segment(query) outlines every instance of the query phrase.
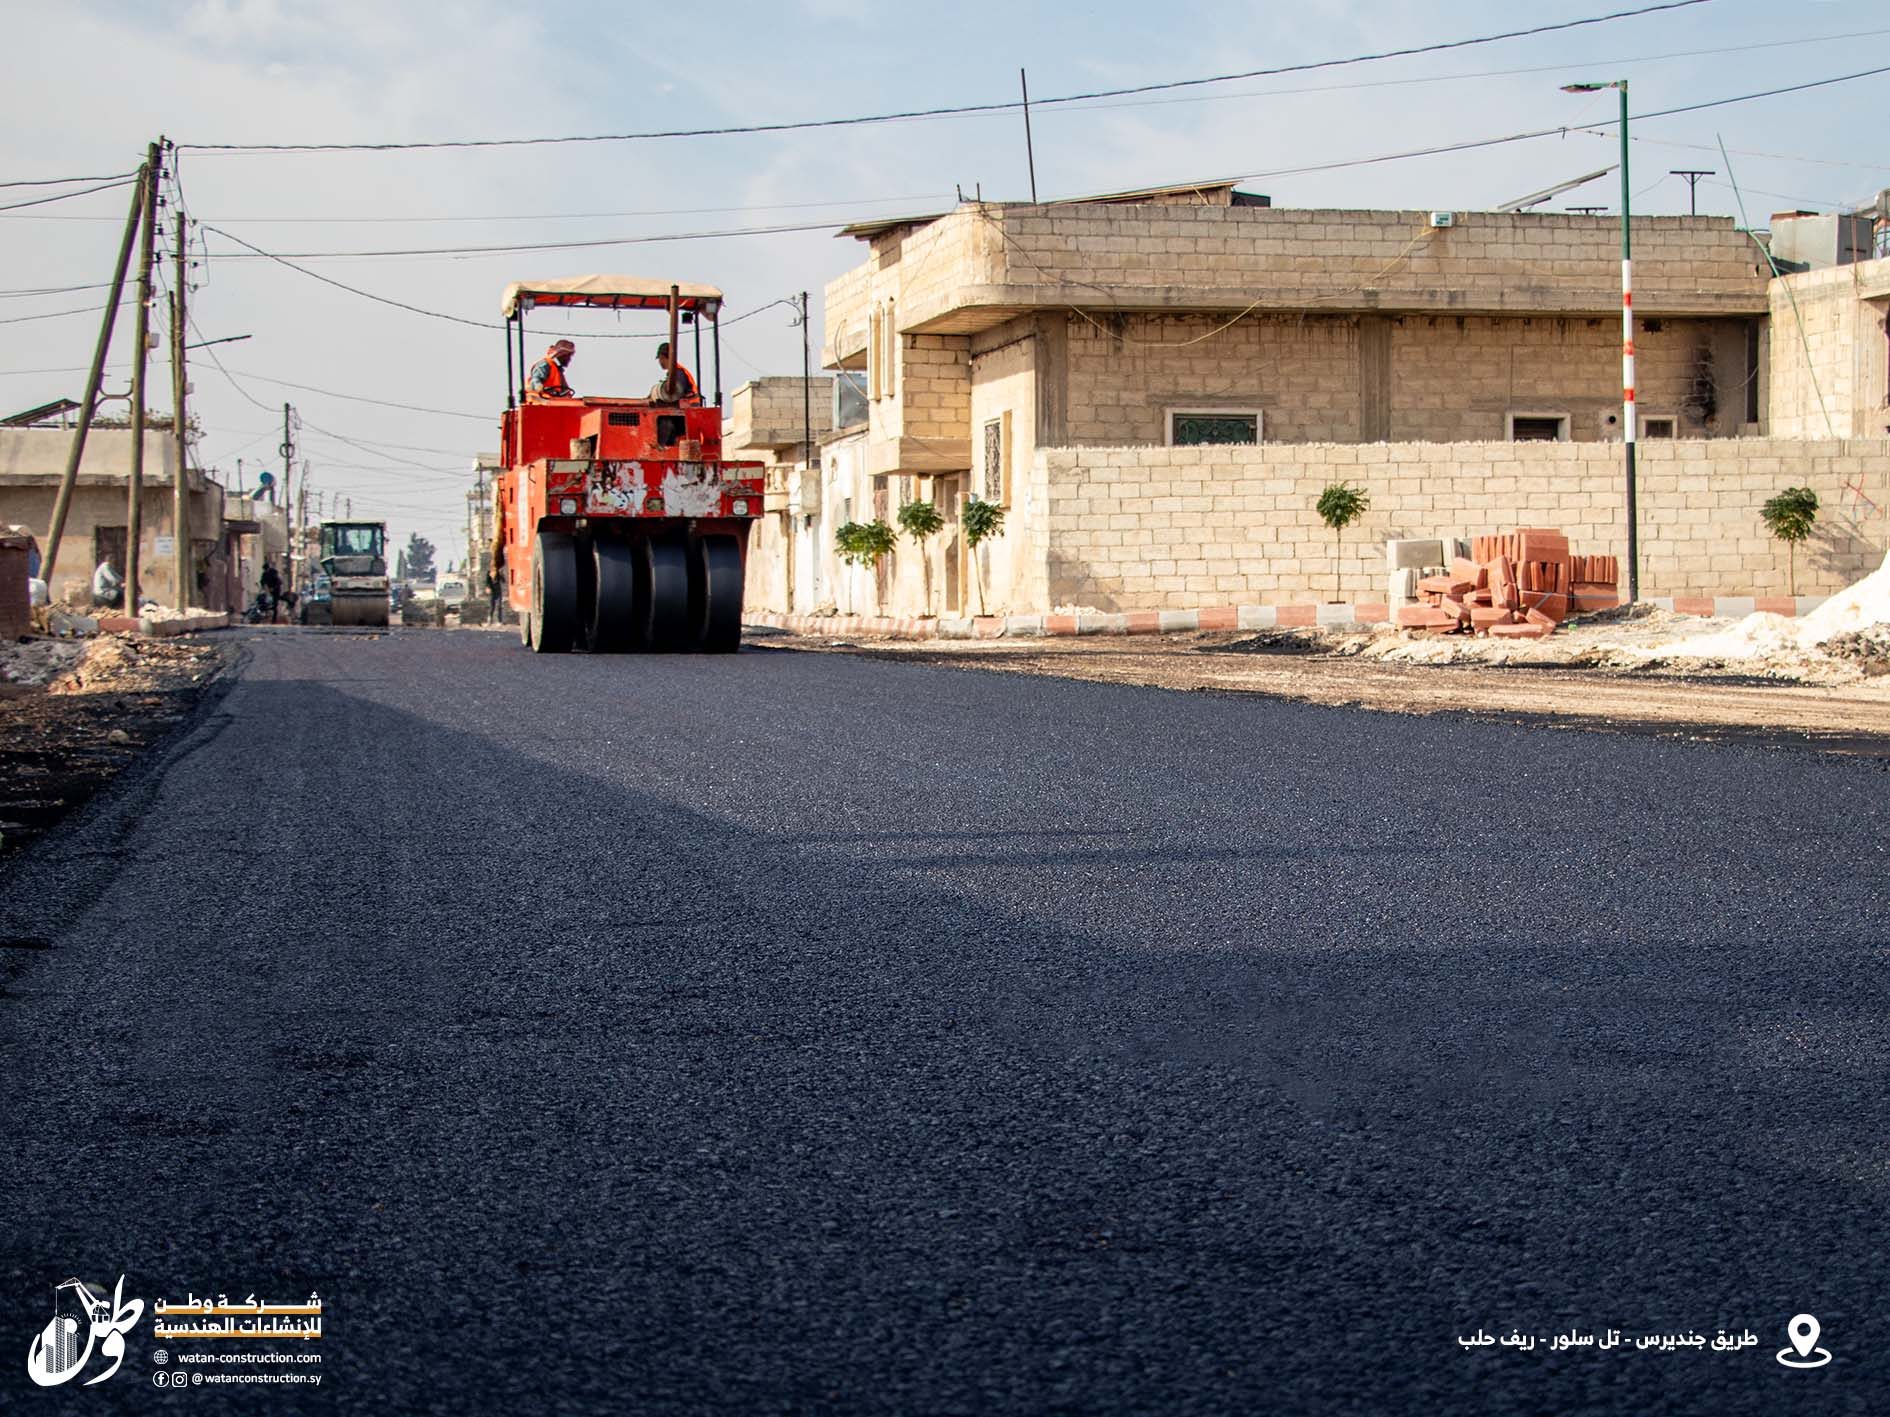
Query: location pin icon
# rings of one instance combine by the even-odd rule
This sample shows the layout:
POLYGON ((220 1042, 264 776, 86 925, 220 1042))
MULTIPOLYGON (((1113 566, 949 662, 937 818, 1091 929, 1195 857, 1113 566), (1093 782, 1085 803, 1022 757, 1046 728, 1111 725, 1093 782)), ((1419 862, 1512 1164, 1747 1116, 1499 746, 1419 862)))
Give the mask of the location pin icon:
POLYGON ((1820 1334, 1820 1322, 1811 1314, 1800 1314, 1793 1317, 1788 1324, 1788 1338, 1801 1359, 1809 1357, 1820 1334))

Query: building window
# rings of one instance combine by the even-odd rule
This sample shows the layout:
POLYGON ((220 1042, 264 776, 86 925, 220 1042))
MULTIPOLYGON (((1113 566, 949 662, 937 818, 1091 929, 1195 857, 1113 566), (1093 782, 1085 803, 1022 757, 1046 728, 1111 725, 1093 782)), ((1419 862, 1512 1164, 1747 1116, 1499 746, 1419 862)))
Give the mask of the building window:
POLYGON ((1262 435, 1262 416, 1259 410, 1202 410, 1174 409, 1167 413, 1168 443, 1173 446, 1258 444, 1262 435))
POLYGON ((1569 437, 1569 418, 1567 414, 1511 413, 1508 417, 1510 441, 1567 441, 1569 437))
POLYGON ((1009 505, 1011 498, 1012 455, 1011 450, 1012 416, 1008 409, 998 417, 986 421, 983 426, 983 447, 982 476, 979 495, 982 500, 1002 505, 1009 505))
POLYGON ((1648 415, 1641 418, 1639 437, 1644 440, 1663 439, 1674 439, 1677 435, 1677 426, 1675 417, 1671 415, 1648 415))

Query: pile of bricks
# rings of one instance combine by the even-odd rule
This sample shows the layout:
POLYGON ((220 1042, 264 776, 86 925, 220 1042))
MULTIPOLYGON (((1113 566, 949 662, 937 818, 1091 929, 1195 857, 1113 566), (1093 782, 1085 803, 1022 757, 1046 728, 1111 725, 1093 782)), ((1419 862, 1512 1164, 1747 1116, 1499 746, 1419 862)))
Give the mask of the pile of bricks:
POLYGON ((1399 627, 1445 633, 1464 631, 1500 638, 1546 638, 1568 615, 1618 606, 1616 557, 1572 555, 1566 536, 1554 529, 1520 528, 1513 533, 1472 538, 1470 558, 1455 557, 1443 573, 1424 576, 1416 582, 1418 603, 1399 607, 1394 616, 1399 627))

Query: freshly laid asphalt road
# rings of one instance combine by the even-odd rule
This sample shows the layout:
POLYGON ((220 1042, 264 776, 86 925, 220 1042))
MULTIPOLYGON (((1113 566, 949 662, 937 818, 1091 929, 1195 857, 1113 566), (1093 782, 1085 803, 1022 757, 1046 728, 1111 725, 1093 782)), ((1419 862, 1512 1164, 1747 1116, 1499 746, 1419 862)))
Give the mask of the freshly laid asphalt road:
POLYGON ((238 632, 234 681, 175 740, 0 875, 0 1247, 0 1410, 301 1412, 1862 1413, 1890 1409, 1890 774, 1878 763, 755 650, 730 658, 536 658, 491 632, 238 632), (320 1389, 156 1389, 149 1302, 211 1293, 293 1300, 317 1289, 326 1307, 320 1389), (117 1277, 148 1306, 120 1374, 96 1388, 34 1389, 24 1363, 60 1279, 117 1277), (1794 1313, 1816 1314, 1831 1364, 1794 1372, 1773 1361, 1794 1313), (1636 1337, 1699 1332, 1708 1347, 1643 1351, 1636 1337), (1570 1329, 1624 1345, 1551 1350, 1570 1329), (1538 1345, 1463 1347, 1479 1331, 1538 1345), (1758 1346, 1714 1352, 1722 1329, 1758 1346))

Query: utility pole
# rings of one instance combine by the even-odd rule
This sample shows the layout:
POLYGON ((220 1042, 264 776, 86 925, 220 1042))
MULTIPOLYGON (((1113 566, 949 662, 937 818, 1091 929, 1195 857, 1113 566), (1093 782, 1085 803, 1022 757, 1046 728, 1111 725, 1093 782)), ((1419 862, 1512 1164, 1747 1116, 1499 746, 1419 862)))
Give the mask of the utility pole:
POLYGON ((144 209, 144 190, 150 174, 146 168, 140 172, 129 211, 74 433, 52 516, 42 562, 42 574, 51 595, 54 570, 85 444, 94 416, 117 313, 120 306, 134 240, 144 209))
POLYGON ((176 239, 174 289, 172 293, 172 357, 174 392, 174 450, 175 472, 173 504, 174 552, 174 572, 178 589, 178 609, 189 609, 194 586, 188 507, 188 472, 186 338, 188 275, 186 217, 180 204, 175 215, 176 239))
MULTIPOLYGON (((299 490, 296 518, 298 533, 292 544, 291 555, 291 566, 295 565, 301 549, 300 542, 306 527, 309 476, 307 462, 304 462, 302 483, 299 490)), ((293 587, 294 578, 292 573, 291 582, 293 587)))
POLYGON ((1697 216, 1697 204, 1696 197, 1698 180, 1704 176, 1717 175, 1716 170, 1670 170, 1670 175, 1679 175, 1687 180, 1689 187, 1689 216, 1697 216))
MULTIPOLYGON (((814 486, 818 487, 815 453, 811 429, 811 325, 808 291, 800 292, 800 321, 803 332, 803 404, 804 426, 803 464, 800 484, 803 499, 807 497, 809 480, 814 478, 814 486)), ((792 613, 794 602, 794 554, 797 532, 793 512, 784 513, 784 564, 787 582, 787 609, 792 613)))
POLYGON ((285 589, 292 591, 294 558, 292 482, 295 448, 292 435, 292 406, 286 401, 283 406, 283 439, 278 450, 283 459, 283 503, 288 543, 284 566, 285 589))
POLYGON ((145 388, 150 339, 151 278, 154 259, 157 190, 161 173, 161 148, 155 141, 148 146, 143 210, 141 214, 138 298, 131 392, 131 448, 128 483, 124 612, 134 617, 138 614, 142 528, 141 523, 145 424, 145 388))
POLYGON ((1634 332, 1632 295, 1631 225, 1629 165, 1629 93, 1627 79, 1603 83, 1597 82, 1563 85, 1564 92, 1587 93, 1613 88, 1619 92, 1621 200, 1621 226, 1623 422, 1628 593, 1628 604, 1638 602, 1638 523, 1636 466, 1637 419, 1634 332))

